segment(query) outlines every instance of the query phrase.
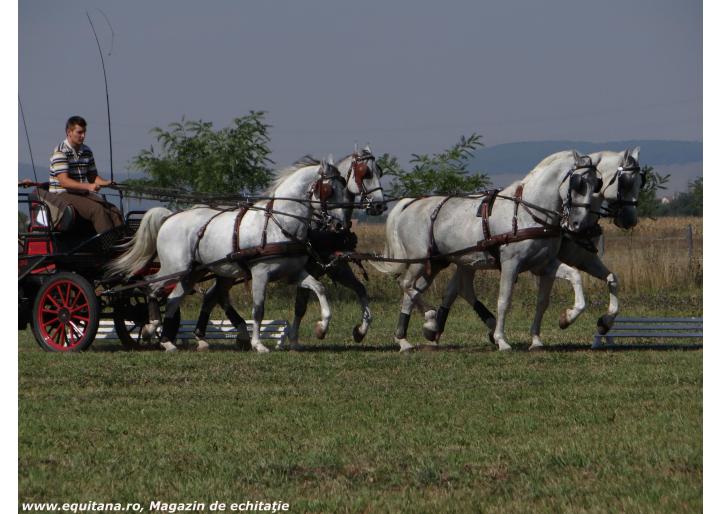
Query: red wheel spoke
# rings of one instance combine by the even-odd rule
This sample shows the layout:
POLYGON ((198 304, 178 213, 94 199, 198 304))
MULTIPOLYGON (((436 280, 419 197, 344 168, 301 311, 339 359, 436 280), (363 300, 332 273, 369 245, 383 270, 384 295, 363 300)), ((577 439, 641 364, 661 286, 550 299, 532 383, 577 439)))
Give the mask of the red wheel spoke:
POLYGON ((68 306, 70 305, 71 290, 72 286, 70 283, 68 283, 66 288, 66 292, 64 300, 65 305, 68 306))
POLYGON ((56 306, 58 310, 62 308, 62 306, 53 298, 51 294, 47 294, 45 298, 49 300, 56 306))
POLYGON ((61 324, 59 330, 57 330, 53 339, 56 345, 60 347, 64 346, 63 342, 64 338, 64 325, 61 324))
POLYGON ((58 314, 59 312, 59 310, 58 309, 52 310, 46 307, 42 307, 44 308, 41 308, 41 313, 46 314, 58 314))
POLYGON ((81 316, 73 313, 72 320, 78 320, 86 322, 90 322, 90 318, 89 317, 81 316))
POLYGON ((87 310, 89 305, 88 304, 87 302, 86 302, 81 305, 71 309, 71 313, 72 311, 73 313, 84 309, 87 310))
POLYGON ((87 306, 88 302, 84 294, 80 291, 78 291, 75 296, 72 303, 69 307, 70 309, 74 309, 77 305, 78 301, 82 301, 85 302, 81 305, 83 306, 87 306))

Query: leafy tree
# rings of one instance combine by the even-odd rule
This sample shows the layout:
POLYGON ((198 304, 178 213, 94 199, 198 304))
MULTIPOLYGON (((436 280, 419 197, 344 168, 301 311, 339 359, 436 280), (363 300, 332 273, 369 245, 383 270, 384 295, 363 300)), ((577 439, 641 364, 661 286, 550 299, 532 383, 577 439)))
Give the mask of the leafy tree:
POLYGON ((130 183, 213 193, 252 193, 267 186, 272 175, 267 165, 272 163, 268 146, 269 140, 267 133, 269 127, 264 121, 264 112, 251 111, 249 115, 234 119, 232 126, 215 131, 211 122, 187 120, 183 117, 179 123, 171 123, 166 131, 157 127, 152 130, 159 144, 159 148, 151 147, 140 152, 131 162, 131 168, 144 172, 146 177, 129 181, 130 183))
POLYGON ((643 166, 642 172, 646 174, 646 181, 640 192, 637 209, 640 216, 652 216, 657 215, 661 203, 657 197, 657 191, 666 189, 665 184, 670 180, 670 175, 661 175, 653 170, 653 166, 643 166))
POLYGON ((396 178, 388 191, 394 196, 415 196, 435 194, 450 195, 471 192, 487 187, 490 183, 489 177, 474 170, 468 170, 468 159, 472 157, 475 149, 483 145, 480 141, 480 135, 472 134, 468 137, 461 137, 458 143, 443 152, 432 155, 422 154, 413 154, 410 163, 413 168, 409 171, 403 170, 400 166, 396 157, 385 153, 378 161, 383 170, 385 176, 391 176, 396 178))
POLYGON ((699 177, 688 184, 688 191, 678 194, 676 198, 669 203, 661 206, 659 210, 659 215, 694 216, 702 216, 703 212, 703 178, 699 177))

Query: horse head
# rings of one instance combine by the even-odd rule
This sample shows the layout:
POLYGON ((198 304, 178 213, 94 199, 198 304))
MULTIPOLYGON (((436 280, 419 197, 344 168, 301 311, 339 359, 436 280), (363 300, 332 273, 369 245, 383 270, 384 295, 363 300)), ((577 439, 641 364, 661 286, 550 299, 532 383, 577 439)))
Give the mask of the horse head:
POLYGON ((368 144, 366 147, 360 151, 355 150, 352 155, 352 160, 346 176, 347 188, 348 193, 354 198, 359 196, 361 202, 366 210, 366 214, 375 216, 382 214, 387 208, 384 199, 382 187, 380 181, 382 174, 382 168, 377 164, 375 156, 372 153, 368 144))
POLYGON ((603 191, 604 199, 608 213, 613 219, 614 224, 620 228, 627 229, 634 227, 638 223, 637 206, 640 192, 646 181, 646 174, 639 165, 639 146, 632 150, 628 149, 621 155, 619 166, 613 172, 613 176, 603 191))
POLYGON ((582 155, 573 150, 574 165, 565 175, 560 185, 559 193, 563 200, 562 207, 563 214, 561 224, 562 228, 570 232, 582 232, 597 222, 597 215, 593 214, 593 196, 601 191, 602 185, 602 178, 597 171, 597 165, 600 158, 582 155))
POLYGON ((351 221, 347 210, 344 205, 346 188, 345 182, 334 162, 332 154, 326 159, 321 160, 317 173, 317 178, 313 183, 308 193, 312 208, 317 221, 313 224, 321 229, 339 232, 348 229, 351 221))

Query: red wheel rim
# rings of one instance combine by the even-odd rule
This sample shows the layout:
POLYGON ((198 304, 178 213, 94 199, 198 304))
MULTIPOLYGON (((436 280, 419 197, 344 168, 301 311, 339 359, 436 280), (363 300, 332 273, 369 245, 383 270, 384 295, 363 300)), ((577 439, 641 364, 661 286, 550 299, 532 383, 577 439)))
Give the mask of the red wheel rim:
POLYGON ((40 335, 47 345, 58 351, 66 351, 74 349, 81 344, 88 330, 91 316, 89 300, 83 289, 70 280, 62 280, 55 283, 45 291, 40 300, 36 314, 40 335))

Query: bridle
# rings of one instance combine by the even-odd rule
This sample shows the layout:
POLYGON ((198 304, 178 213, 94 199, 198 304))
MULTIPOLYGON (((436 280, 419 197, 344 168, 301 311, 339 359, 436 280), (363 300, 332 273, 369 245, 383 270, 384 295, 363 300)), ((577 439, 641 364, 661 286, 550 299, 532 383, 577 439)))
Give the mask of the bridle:
MULTIPOLYGON (((352 157, 352 161, 347 173, 345 180, 349 185, 351 174, 361 197, 361 201, 366 202, 368 206, 372 203, 370 194, 383 188, 379 185, 373 189, 368 189, 364 182, 366 178, 369 179, 373 178, 373 171, 368 164, 371 160, 376 171, 381 175, 381 169, 377 164, 374 156, 369 153, 365 152, 362 154, 353 153, 352 157)), ((350 195, 354 196, 354 194, 348 191, 350 195)))
MULTIPOLYGON (((592 172, 597 173, 597 167, 592 162, 589 156, 582 156, 566 174, 560 184, 561 185, 567 180, 569 180, 568 191, 562 206, 561 225, 566 226, 569 221, 571 208, 584 208, 589 210, 593 207, 591 203, 582 203, 574 202, 572 196, 572 192, 580 193, 587 184, 587 175, 592 172)), ((599 193, 603 185, 601 176, 592 192, 599 193)))
MULTIPOLYGON (((632 158, 631 165, 627 166, 622 165, 618 167, 616 172, 603 191, 604 192, 611 185, 617 181, 617 188, 616 199, 607 203, 615 207, 615 211, 619 208, 626 206, 638 206, 638 200, 626 200, 622 198, 623 191, 630 191, 634 185, 636 173, 640 173, 641 179, 641 189, 645 185, 647 178, 647 174, 640 167, 636 161, 632 158)), ((608 209, 609 213, 614 212, 608 209)))
POLYGON ((320 203, 320 224, 325 228, 334 229, 333 221, 337 221, 329 214, 328 205, 328 200, 331 199, 334 191, 334 181, 340 182, 344 189, 346 186, 346 182, 335 167, 327 163, 327 169, 335 172, 331 174, 327 174, 323 168, 319 177, 312 185, 308 192, 308 200, 312 201, 312 196, 317 195, 320 203))

